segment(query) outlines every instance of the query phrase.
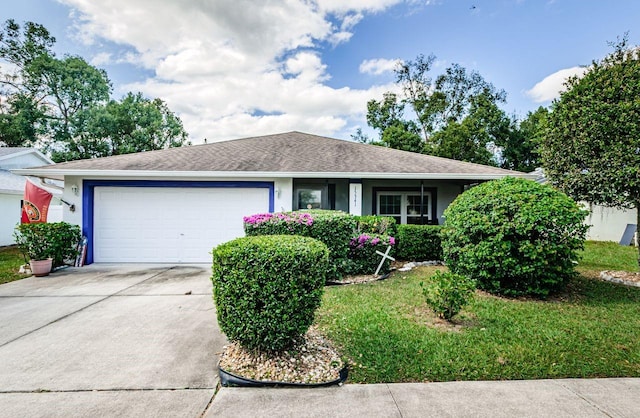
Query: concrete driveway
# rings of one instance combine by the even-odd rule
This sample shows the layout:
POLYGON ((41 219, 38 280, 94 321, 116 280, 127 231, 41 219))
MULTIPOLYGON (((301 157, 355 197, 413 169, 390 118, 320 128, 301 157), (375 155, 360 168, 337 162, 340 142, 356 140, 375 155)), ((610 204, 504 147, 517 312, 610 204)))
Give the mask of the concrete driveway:
POLYGON ((210 282, 210 266, 122 265, 92 265, 81 268, 69 268, 42 278, 33 277, 0 286, 0 417, 50 417, 111 416, 198 417, 205 411, 214 394, 217 383, 217 359, 226 341, 217 326, 210 282))

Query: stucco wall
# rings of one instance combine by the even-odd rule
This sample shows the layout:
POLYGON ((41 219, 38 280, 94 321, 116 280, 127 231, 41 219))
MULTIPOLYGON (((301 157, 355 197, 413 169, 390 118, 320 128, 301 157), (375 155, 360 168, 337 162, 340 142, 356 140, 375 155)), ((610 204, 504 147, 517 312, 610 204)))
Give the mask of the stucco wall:
POLYGON ((21 155, 11 155, 7 158, 1 161, 0 162, 0 168, 7 170, 48 165, 49 163, 48 161, 44 160, 36 154, 32 153, 28 153, 21 155))
POLYGON ((619 242, 625 230, 627 224, 636 224, 637 220, 636 215, 636 210, 624 210, 595 205, 590 206, 583 203, 590 212, 585 222, 591 226, 587 234, 587 239, 599 241, 612 241, 619 242))
POLYGON ((0 218, 0 246, 11 245, 15 243, 13 236, 15 226, 20 222, 21 212, 21 207, 20 207, 22 196, 21 194, 6 194, 2 193, 0 196, 0 214, 3 214, 0 218))

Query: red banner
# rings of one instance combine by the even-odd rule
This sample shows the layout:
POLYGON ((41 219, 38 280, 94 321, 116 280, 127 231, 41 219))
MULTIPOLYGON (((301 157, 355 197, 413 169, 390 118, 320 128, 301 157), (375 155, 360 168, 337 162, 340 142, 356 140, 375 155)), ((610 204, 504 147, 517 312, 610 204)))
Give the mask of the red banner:
POLYGON ((25 187, 25 191, 22 208, 21 223, 45 223, 47 220, 47 216, 50 202, 52 198, 52 194, 27 180, 25 187))

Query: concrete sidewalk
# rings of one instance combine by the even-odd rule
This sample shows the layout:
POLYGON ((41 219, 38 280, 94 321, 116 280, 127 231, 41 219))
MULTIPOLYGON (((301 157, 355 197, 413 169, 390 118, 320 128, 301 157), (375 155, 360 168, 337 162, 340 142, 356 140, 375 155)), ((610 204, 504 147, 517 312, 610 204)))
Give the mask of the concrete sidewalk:
POLYGON ((611 379, 569 379, 526 381, 457 382, 412 384, 389 384, 351 385, 320 389, 278 389, 220 388, 205 417, 449 417, 640 417, 640 379, 615 378, 611 379))

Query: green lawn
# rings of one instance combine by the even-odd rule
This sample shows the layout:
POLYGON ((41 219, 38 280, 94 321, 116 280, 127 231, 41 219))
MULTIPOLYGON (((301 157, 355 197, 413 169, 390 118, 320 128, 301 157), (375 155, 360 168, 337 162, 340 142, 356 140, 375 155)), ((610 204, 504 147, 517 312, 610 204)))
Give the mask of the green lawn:
POLYGON ((21 279, 29 276, 30 275, 20 274, 18 272, 20 265, 25 264, 24 258, 16 246, 8 246, 6 247, 0 247, 0 284, 2 284, 21 279))
POLYGON ((590 270, 594 271, 609 270, 613 270, 638 271, 638 248, 629 246, 622 246, 613 242, 605 242, 587 241, 585 244, 585 250, 580 253, 581 258, 578 265, 578 270, 590 270))
POLYGON ((571 282, 566 293, 546 301, 500 298, 477 291, 476 300, 455 318, 455 327, 434 317, 426 305, 419 284, 430 276, 436 268, 422 268, 395 274, 385 281, 368 284, 327 288, 317 318, 318 325, 343 351, 352 364, 349 381, 363 383, 470 380, 525 379, 584 377, 640 376, 640 288, 631 288, 594 279, 600 270, 634 267, 635 249, 589 242, 579 269, 582 275, 571 282))

